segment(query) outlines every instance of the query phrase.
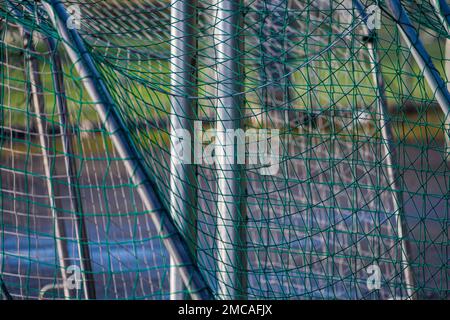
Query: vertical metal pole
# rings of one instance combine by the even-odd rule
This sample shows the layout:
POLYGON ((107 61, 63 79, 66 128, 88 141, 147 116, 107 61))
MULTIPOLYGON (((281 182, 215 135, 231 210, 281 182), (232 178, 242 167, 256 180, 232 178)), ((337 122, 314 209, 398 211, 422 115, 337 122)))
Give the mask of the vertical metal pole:
MULTIPOLYGON (((190 139, 189 146, 194 147, 194 122, 197 117, 197 63, 197 42, 196 35, 197 17, 197 0, 171 0, 171 85, 172 90, 170 122, 171 155, 170 164, 170 213, 189 247, 191 256, 195 259, 196 253, 197 190, 196 167, 192 160, 194 159, 193 150, 182 150, 183 153, 189 153, 189 164, 183 158, 183 154, 179 154, 174 146, 185 139, 190 139), (189 135, 182 134, 189 131, 189 135)), ((177 267, 170 270, 170 299, 175 300, 186 299, 185 289, 177 267)), ((171 258, 171 265, 174 266, 175 262, 171 258)))
POLYGON ((55 230, 56 244, 60 270, 64 286, 63 287, 65 299, 70 299, 70 292, 67 286, 67 275, 66 271, 68 266, 68 256, 67 245, 64 239, 66 236, 64 222, 61 218, 57 208, 50 164, 49 146, 46 139, 46 133, 44 125, 47 120, 45 114, 45 104, 42 89, 42 84, 39 73, 39 65, 37 60, 34 56, 35 50, 31 33, 23 28, 24 42, 27 54, 26 59, 33 107, 36 119, 36 123, 40 142, 45 176, 46 178, 48 195, 53 218, 55 225, 55 230))
POLYGON ((142 156, 133 141, 129 136, 122 118, 117 112, 115 103, 83 42, 77 30, 67 28, 68 14, 63 3, 58 0, 49 0, 43 3, 44 7, 57 31, 64 41, 65 48, 70 58, 81 78, 84 86, 91 98, 95 103, 96 110, 115 147, 123 162, 131 181, 136 187, 141 200, 147 210, 151 212, 150 216, 163 244, 177 265, 184 283, 189 288, 192 299, 211 299, 211 292, 191 256, 188 248, 174 224, 173 220, 165 210, 143 164, 142 156))
MULTIPOLYGON (((393 200, 394 212, 396 219, 396 226, 401 248, 401 264, 405 279, 406 288, 408 299, 415 299, 416 295, 414 291, 415 284, 413 271, 410 264, 410 250, 405 239, 407 230, 406 225, 406 218, 404 212, 404 206, 401 179, 396 168, 396 150, 393 144, 392 127, 390 122, 385 94, 384 83, 380 63, 375 46, 375 30, 369 33, 367 41, 367 47, 370 59, 370 63, 372 72, 373 80, 376 85, 377 109, 382 137, 382 144, 384 151, 388 182, 393 190, 392 194, 393 200)), ((359 0, 354 0, 355 5, 362 17, 366 17, 366 13, 359 0)), ((364 19, 366 23, 368 19, 364 19)))
POLYGON ((217 191, 218 195, 217 201, 218 249, 217 257, 218 263, 218 297, 224 299, 242 299, 246 297, 247 289, 246 227, 245 198, 245 178, 242 164, 238 164, 235 153, 229 150, 234 150, 235 142, 228 137, 242 126, 241 119, 243 115, 243 95, 241 94, 243 86, 243 69, 240 59, 242 54, 241 27, 242 20, 241 15, 241 0, 216 0, 215 4, 217 9, 217 19, 214 36, 217 66, 217 78, 218 86, 216 148, 217 191))
POLYGON ((55 88, 56 100, 60 121, 60 131, 62 135, 62 147, 64 155, 64 160, 69 189, 69 199, 73 213, 75 214, 75 233, 77 241, 77 247, 80 258, 80 265, 82 272, 82 277, 85 299, 95 299, 95 285, 93 277, 91 260, 88 242, 88 238, 84 218, 80 191, 78 187, 78 181, 76 177, 76 163, 74 158, 69 155, 74 155, 71 135, 70 124, 64 85, 62 65, 61 60, 55 42, 52 38, 46 38, 51 56, 51 65, 52 77, 55 88))

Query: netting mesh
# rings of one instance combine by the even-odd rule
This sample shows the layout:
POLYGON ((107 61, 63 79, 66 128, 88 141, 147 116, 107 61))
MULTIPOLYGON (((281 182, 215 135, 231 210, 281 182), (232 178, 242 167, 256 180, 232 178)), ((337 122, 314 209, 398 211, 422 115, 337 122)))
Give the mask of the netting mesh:
MULTIPOLYGON (((80 10, 78 31, 112 98, 127 134, 133 141, 161 202, 180 230, 194 229, 182 235, 188 247, 195 249, 194 260, 215 298, 245 297, 251 299, 271 298, 282 299, 403 299, 411 297, 448 299, 449 288, 449 172, 448 117, 436 100, 437 90, 428 84, 424 69, 415 61, 410 44, 406 43, 386 2, 362 1, 364 7, 377 3, 381 16, 380 30, 370 31, 354 0, 244 0, 228 11, 222 2, 185 2, 191 13, 188 29, 177 34, 195 37, 189 80, 174 77, 173 66, 176 39, 171 41, 171 26, 177 25, 179 2, 159 0, 62 1, 67 9, 76 4, 80 10), (228 120, 245 130, 279 130, 278 170, 268 175, 261 170, 268 164, 252 163, 236 166, 202 162, 195 165, 193 178, 174 185, 170 177, 177 174, 171 166, 174 119, 199 120, 201 132, 224 125, 224 110, 240 105, 228 120), (233 28, 239 44, 231 48, 226 41, 229 30, 221 29, 238 16, 233 28), (192 199, 173 199, 177 186, 194 190, 192 199), (380 286, 375 289, 367 283, 374 266, 380 269, 380 286), (192 109, 190 116, 172 112, 184 98, 192 109), (235 207, 238 201, 238 214, 231 219, 223 213, 235 207), (221 181, 242 187, 231 194, 221 181), (242 235, 234 239, 225 233, 232 230, 242 235), (237 70, 226 71, 230 62, 237 70), (242 280, 234 282, 232 273, 242 280)), ((156 213, 145 207, 109 131, 97 113, 96 102, 89 94, 73 60, 66 53, 66 42, 40 2, 12 0, 0 3, 1 148, 0 283, 13 298, 84 298, 82 290, 67 290, 65 270, 83 263, 80 246, 89 252, 89 268, 81 268, 97 298, 167 299, 177 290, 189 293, 189 286, 175 289, 168 279, 183 265, 175 264, 150 216, 156 213), (55 76, 59 58, 64 90, 55 76), (62 97, 66 104, 65 110, 59 108, 58 99, 62 97), (52 50, 48 38, 55 43, 57 50, 52 50), (80 228, 86 231, 80 240, 80 228)), ((445 84, 450 82, 450 35, 443 15, 431 1, 401 1, 445 84)), ((206 151, 217 136, 201 143, 206 151)), ((251 152, 247 141, 246 156, 251 152)))

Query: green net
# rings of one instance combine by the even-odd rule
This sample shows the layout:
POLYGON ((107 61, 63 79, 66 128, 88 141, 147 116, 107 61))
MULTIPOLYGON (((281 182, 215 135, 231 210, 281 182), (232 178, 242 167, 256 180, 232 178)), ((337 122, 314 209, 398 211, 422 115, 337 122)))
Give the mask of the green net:
POLYGON ((10 0, 0 3, 0 102, 1 106, 0 149, 0 283, 2 296, 17 299, 163 299, 188 297, 197 290, 180 275, 187 269, 215 298, 282 299, 396 299, 419 298, 449 299, 449 117, 450 37, 448 5, 443 1, 271 0, 218 1, 114 0, 32 1, 10 0), (91 83, 82 68, 97 69, 98 77, 91 83), (187 258, 176 258, 172 250, 179 243, 187 258), (148 206, 148 197, 154 197, 162 207, 148 206), (143 168, 144 180, 140 180, 136 167, 143 168), (110 101, 106 115, 98 111, 110 101), (173 224, 177 230, 164 231, 164 226, 173 224), (398 16, 396 4, 406 13, 398 16), (125 136, 126 147, 116 137, 125 136), (411 30, 420 37, 411 39, 411 30), (55 8, 63 8, 68 18, 55 8))

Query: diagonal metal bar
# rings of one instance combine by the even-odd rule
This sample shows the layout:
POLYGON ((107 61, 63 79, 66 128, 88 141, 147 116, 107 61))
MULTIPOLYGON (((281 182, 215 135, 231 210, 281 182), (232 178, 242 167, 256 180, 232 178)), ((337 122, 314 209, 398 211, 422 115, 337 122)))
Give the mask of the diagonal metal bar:
POLYGON ((121 116, 117 113, 115 103, 96 67, 93 59, 87 50, 81 37, 76 29, 69 29, 67 23, 69 16, 63 3, 58 0, 43 1, 44 7, 57 31, 63 40, 66 51, 80 76, 87 91, 95 103, 95 108, 104 126, 109 133, 117 151, 124 160, 124 164, 132 182, 136 185, 140 197, 147 210, 151 211, 150 215, 161 239, 173 260, 176 264, 181 276, 193 299, 212 299, 212 294, 193 260, 186 243, 176 228, 172 219, 163 206, 155 191, 154 186, 143 164, 142 156, 129 136, 121 116))
POLYGON ((435 95, 436 99, 440 106, 444 114, 447 129, 446 136, 450 133, 448 128, 450 127, 450 95, 445 83, 434 65, 430 56, 421 41, 418 33, 409 18, 407 13, 399 0, 387 0, 388 5, 393 15, 394 20, 400 28, 402 36, 407 44, 410 48, 413 56, 419 67, 423 72, 426 80, 435 95))
POLYGON ((431 3, 434 9, 436 14, 439 18, 440 19, 443 26, 449 35, 450 33, 450 8, 448 4, 447 4, 445 0, 431 0, 431 3))

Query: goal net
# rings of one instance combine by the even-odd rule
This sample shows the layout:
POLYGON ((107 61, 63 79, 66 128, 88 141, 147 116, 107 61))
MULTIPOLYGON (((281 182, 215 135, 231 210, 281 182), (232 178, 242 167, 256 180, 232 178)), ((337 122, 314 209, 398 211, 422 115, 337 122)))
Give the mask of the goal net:
POLYGON ((369 299, 448 298, 449 282, 449 113, 450 36, 448 6, 444 1, 274 0, 171 1, 163 0, 45 1, 5 0, 0 5, 0 205, 0 296, 16 299, 176 299, 206 292, 213 298, 284 299, 369 299), (233 162, 224 156, 226 130, 233 130, 233 162), (185 146, 190 142, 192 162, 179 164, 179 145, 185 146))

